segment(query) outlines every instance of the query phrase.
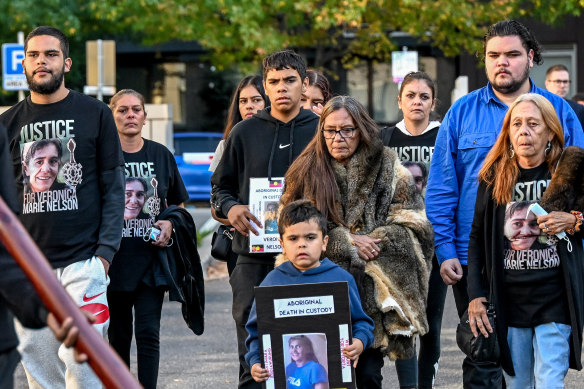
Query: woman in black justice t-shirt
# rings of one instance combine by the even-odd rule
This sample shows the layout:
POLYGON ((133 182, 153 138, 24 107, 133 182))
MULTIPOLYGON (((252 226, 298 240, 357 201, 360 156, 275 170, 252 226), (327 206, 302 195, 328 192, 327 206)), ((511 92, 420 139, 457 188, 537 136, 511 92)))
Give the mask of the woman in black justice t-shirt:
POLYGON ((135 330, 138 358, 138 379, 145 388, 156 388, 159 364, 159 339, 161 312, 165 290, 156 286, 154 281, 153 262, 157 251, 169 244, 173 228, 170 221, 155 219, 168 205, 180 205, 189 198, 178 171, 175 160, 171 152, 161 144, 142 138, 141 133, 146 117, 143 95, 126 88, 112 97, 110 104, 119 134, 124 156, 126 181, 124 222, 121 246, 114 259, 110 271, 111 282, 108 289, 108 298, 110 309, 110 323, 108 335, 111 344, 129 367, 130 363, 130 350, 133 330, 135 330), (147 239, 154 226, 160 230, 160 237, 155 241, 147 239))
MULTIPOLYGON (((440 125, 439 121, 431 121, 430 117, 436 105, 436 89, 434 81, 425 72, 410 72, 404 78, 401 84, 398 97, 398 104, 404 118, 393 127, 386 127, 381 130, 381 135, 384 145, 394 149, 402 163, 412 174, 418 191, 423 195, 425 191, 426 182, 436 139, 440 125)), ((440 275, 440 266, 435 256, 432 260, 432 267, 428 287, 428 298, 426 311, 428 323, 428 332, 420 338, 419 356, 414 352, 413 358, 396 360, 395 364, 399 382, 401 388, 432 388, 438 371, 440 356, 440 336, 447 286, 443 281, 440 275)))
POLYGON ((543 96, 536 94, 523 94, 511 105, 505 117, 499 138, 487 156, 480 172, 474 219, 470 236, 468 266, 469 322, 475 336, 480 332, 486 337, 495 331, 501 350, 500 362, 504 371, 507 388, 542 388, 563 387, 563 381, 569 367, 580 369, 584 296, 582 232, 578 232, 582 223, 582 209, 574 210, 575 203, 564 202, 568 189, 564 184, 563 194, 554 200, 545 192, 564 179, 562 175, 575 175, 570 171, 582 168, 573 163, 556 170, 564 145, 563 131, 552 104, 543 96), (537 218, 530 210, 530 204, 547 200, 547 204, 556 204, 558 210, 537 218), (492 328, 487 318, 485 305, 491 286, 496 315, 496 328, 492 328), (567 234, 565 238, 555 236, 561 233, 567 234))

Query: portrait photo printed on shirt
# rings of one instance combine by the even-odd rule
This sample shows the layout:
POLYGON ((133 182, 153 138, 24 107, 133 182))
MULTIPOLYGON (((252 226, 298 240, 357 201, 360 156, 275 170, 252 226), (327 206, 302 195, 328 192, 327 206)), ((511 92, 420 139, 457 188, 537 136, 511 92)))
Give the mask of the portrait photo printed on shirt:
POLYGON ((354 370, 351 361, 342 355, 342 348, 348 346, 352 335, 347 281, 324 283, 255 287, 258 336, 262 353, 263 367, 270 372, 270 377, 265 383, 267 389, 287 387, 312 388, 317 382, 328 382, 330 388, 355 388, 354 370))
POLYGON ((20 147, 22 166, 23 201, 22 214, 28 214, 77 210, 79 207, 77 195, 77 186, 83 181, 83 172, 81 164, 75 162, 75 152, 76 144, 72 133, 69 138, 58 138, 38 139, 26 142, 27 138, 21 136, 21 143, 20 147))
POLYGON ((534 203, 533 201, 515 201, 506 205, 504 228, 505 244, 505 269, 510 270, 533 270, 554 268, 560 266, 560 261, 557 249, 557 238, 554 236, 549 236, 540 229, 537 220, 537 216, 529 210, 530 205, 534 203))
POLYGON ((160 199, 157 192, 157 181, 155 177, 153 162, 125 162, 125 172, 126 176, 125 183, 124 227, 122 233, 122 237, 139 237, 150 236, 151 228, 160 209, 160 199))

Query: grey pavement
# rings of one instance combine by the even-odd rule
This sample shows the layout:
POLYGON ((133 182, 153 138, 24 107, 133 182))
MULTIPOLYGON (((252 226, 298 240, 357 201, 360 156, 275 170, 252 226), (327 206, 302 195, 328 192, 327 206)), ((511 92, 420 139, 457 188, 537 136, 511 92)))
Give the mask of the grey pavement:
MULTIPOLYGON (((230 310, 231 302, 231 293, 227 278, 206 281, 206 327, 203 336, 196 336, 186 327, 181 314, 179 303, 164 301, 161 335, 161 357, 158 387, 163 389, 236 388, 237 378, 237 358, 235 332, 230 310)), ((442 332, 442 357, 435 388, 462 388, 461 368, 462 354, 457 348, 455 340, 456 313, 451 292, 448 293, 442 332)), ((383 370, 384 388, 399 388, 393 362, 387 361, 383 370)), ((566 381, 566 388, 573 389, 584 387, 584 372, 569 371, 566 381)), ((26 388, 21 367, 17 371, 15 389, 26 388)), ((136 357, 134 348, 132 354, 132 370, 135 374, 136 357)))

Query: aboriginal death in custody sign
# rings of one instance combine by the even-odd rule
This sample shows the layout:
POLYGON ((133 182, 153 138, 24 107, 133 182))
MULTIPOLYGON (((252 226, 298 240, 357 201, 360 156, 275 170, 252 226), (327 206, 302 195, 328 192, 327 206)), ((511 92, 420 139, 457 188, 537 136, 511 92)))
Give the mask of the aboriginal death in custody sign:
POLYGON ((352 337, 348 287, 347 281, 324 283, 255 287, 257 317, 258 336, 262 353, 263 366, 270 372, 270 377, 264 384, 266 389, 293 387, 315 387, 307 381, 317 382, 328 382, 329 388, 356 388, 351 360, 342 355, 342 348, 348 346, 352 337))
POLYGON ((277 222, 277 213, 280 199, 283 190, 284 178, 250 178, 250 184, 249 207, 251 213, 261 222, 263 227, 261 229, 251 221, 250 222, 259 233, 257 236, 252 233, 249 234, 250 248, 250 252, 255 253, 278 253, 282 251, 279 241, 279 236, 277 222))

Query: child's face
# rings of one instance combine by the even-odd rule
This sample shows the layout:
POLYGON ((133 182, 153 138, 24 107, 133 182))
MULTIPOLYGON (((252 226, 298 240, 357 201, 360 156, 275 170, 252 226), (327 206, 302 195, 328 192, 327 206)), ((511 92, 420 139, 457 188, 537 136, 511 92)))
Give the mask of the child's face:
POLYGON ((319 261, 322 253, 326 250, 328 240, 328 236, 323 237, 322 232, 315 221, 309 220, 309 221, 287 226, 283 235, 280 239, 283 254, 287 259, 291 261, 296 268, 303 271, 320 266, 319 261))

